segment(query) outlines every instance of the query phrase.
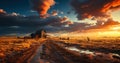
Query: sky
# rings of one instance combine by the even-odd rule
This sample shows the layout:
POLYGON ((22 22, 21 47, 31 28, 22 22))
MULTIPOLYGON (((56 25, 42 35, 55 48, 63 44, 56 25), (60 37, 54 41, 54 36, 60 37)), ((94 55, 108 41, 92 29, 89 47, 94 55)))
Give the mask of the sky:
POLYGON ((86 33, 94 33, 104 35, 107 35, 107 33, 116 33, 117 37, 120 33, 119 34, 120 28, 120 0, 0 0, 0 35, 23 35, 35 32, 36 30, 43 29, 47 30, 47 32, 52 33, 62 34, 67 33, 81 34, 86 33), (101 33, 101 32, 105 32, 102 34, 101 33))

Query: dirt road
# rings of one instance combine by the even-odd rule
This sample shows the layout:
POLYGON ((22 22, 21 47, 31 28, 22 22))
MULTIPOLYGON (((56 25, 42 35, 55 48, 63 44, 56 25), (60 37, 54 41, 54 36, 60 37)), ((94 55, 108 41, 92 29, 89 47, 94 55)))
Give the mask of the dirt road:
POLYGON ((91 51, 87 50, 82 50, 78 49, 74 46, 69 46, 65 43, 63 42, 65 41, 56 40, 49 39, 45 40, 41 42, 37 42, 33 44, 32 44, 31 48, 30 48, 27 50, 23 52, 21 53, 23 54, 13 57, 17 59, 10 59, 11 61, 5 63, 120 63, 120 56, 116 54, 112 54, 112 53, 107 54, 100 52, 91 51))

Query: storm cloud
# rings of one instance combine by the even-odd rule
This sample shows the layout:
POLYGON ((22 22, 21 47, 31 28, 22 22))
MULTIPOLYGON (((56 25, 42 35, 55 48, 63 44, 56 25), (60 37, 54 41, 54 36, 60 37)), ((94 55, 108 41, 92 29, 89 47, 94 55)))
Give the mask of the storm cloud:
POLYGON ((97 18, 102 17, 106 18, 110 17, 110 11, 114 10, 115 9, 119 9, 120 7, 120 0, 71 0, 71 5, 75 11, 76 15, 77 13, 77 18, 80 20, 87 18, 93 18, 91 17, 97 18))
POLYGON ((1 30, 0 34, 4 34, 15 33, 30 33, 40 29, 45 28, 47 31, 55 33, 54 32, 62 31, 61 30, 65 28, 66 28, 66 24, 68 26, 74 23, 67 18, 69 17, 64 16, 66 17, 51 16, 45 19, 40 18, 39 16, 34 16, 36 15, 32 16, 26 16, 20 15, 17 13, 9 13, 11 14, 6 13, 3 9, 2 12, 0 14, 0 32, 1 30))
POLYGON ((55 16, 51 16, 45 19, 43 19, 38 16, 24 16, 17 13, 11 13, 9 14, 3 10, 0 14, 0 35, 11 34, 23 34, 35 32, 36 30, 43 29, 48 30, 46 31, 51 33, 66 32, 73 32, 85 30, 96 29, 100 29, 106 27, 113 26, 111 25, 116 25, 120 24, 120 23, 111 19, 109 19, 105 22, 99 21, 97 21, 96 25, 92 26, 94 25, 87 23, 82 23, 71 21, 67 16, 61 17, 55 16))

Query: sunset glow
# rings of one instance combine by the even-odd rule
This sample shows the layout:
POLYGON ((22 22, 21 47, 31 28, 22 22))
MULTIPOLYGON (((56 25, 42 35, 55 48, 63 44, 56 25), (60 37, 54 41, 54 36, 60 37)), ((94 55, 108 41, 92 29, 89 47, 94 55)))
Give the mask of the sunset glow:
MULTIPOLYGON (((114 33, 116 33, 116 31, 120 31, 120 0, 106 0, 108 1, 100 0, 79 0, 68 0, 64 1, 60 0, 30 0, 30 2, 24 1, 25 6, 21 5, 18 3, 22 1, 15 1, 19 4, 16 4, 16 6, 9 4, 5 4, 5 6, 2 2, 0 5, 0 35, 11 35, 13 34, 18 36, 21 35, 26 35, 31 33, 35 31, 40 29, 44 29, 53 35, 53 34, 56 36, 62 35, 60 34, 66 35, 67 33, 74 34, 77 36, 79 36, 75 34, 77 33, 81 35, 81 34, 85 36, 96 36, 97 33, 101 32, 100 35, 104 32, 103 35, 107 35, 107 32, 105 31, 110 31, 110 33, 108 32, 109 34, 113 32, 114 33), (10 6, 8 5, 12 5, 9 8, 11 9, 6 8, 6 6, 10 6), (17 6, 19 7, 16 7, 17 6), (19 9, 20 8, 22 9, 19 9)), ((117 32, 116 36, 119 32, 117 32)), ((113 35, 114 34, 110 35, 113 36, 113 35)))
POLYGON ((116 26, 115 26, 111 28, 112 30, 116 31, 120 31, 120 25, 116 26))
POLYGON ((0 0, 0 63, 120 63, 120 0, 0 0))
POLYGON ((113 20, 118 21, 120 22, 120 10, 116 10, 118 11, 114 11, 113 10, 112 15, 113 20))

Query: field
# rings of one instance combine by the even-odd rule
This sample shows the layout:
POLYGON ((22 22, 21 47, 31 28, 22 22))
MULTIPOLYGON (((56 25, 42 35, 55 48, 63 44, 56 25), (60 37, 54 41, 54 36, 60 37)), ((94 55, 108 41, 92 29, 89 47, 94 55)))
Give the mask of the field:
POLYGON ((72 39, 74 40, 65 41, 65 43, 71 44, 74 45, 72 44, 77 45, 78 45, 78 48, 86 49, 93 50, 97 50, 103 52, 114 52, 120 54, 119 50, 120 52, 120 39, 116 38, 118 39, 115 38, 113 39, 105 38, 107 39, 104 38, 102 39, 92 39, 88 41, 86 38, 86 40, 84 39, 85 40, 79 39, 81 40, 77 39, 77 40, 72 39))
POLYGON ((10 61, 11 63, 17 59, 19 58, 20 59, 19 57, 21 57, 26 54, 31 54, 32 52, 30 51, 36 51, 33 49, 37 49, 35 45, 39 45, 40 43, 39 44, 40 40, 39 42, 33 39, 27 39, 12 37, 13 38, 9 37, 3 37, 5 38, 0 38, 0 62, 4 62, 2 63, 6 62, 7 63, 7 61, 10 61))
POLYGON ((38 53, 40 55, 40 57, 42 56, 40 52, 41 52, 42 51, 35 52, 40 46, 45 50, 43 52, 45 53, 42 59, 46 60, 50 63, 69 63, 80 63, 78 62, 85 63, 89 63, 93 61, 94 63, 96 62, 97 63, 103 62, 104 63, 119 63, 120 61, 120 40, 119 38, 111 39, 93 39, 63 39, 55 38, 39 39, 40 40, 30 39, 17 38, 13 37, 11 38, 6 37, 2 38, 1 36, 0 41, 0 62, 3 63, 28 63, 26 62, 31 61, 30 63, 35 63, 31 60, 33 60, 36 54, 38 53), (89 58, 89 60, 80 60, 82 59, 86 59, 84 58, 89 58), (78 59, 73 59, 73 58, 77 58, 78 59), (96 57, 97 59, 97 60, 95 59, 96 57), (90 62, 88 61, 91 60, 90 62), (95 61, 100 61, 98 62, 95 61), (56 61, 57 59, 57 62, 56 61), (84 62, 85 61, 87 62, 84 62))

